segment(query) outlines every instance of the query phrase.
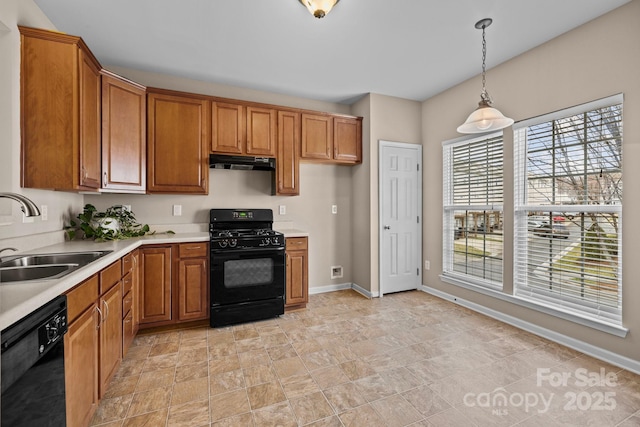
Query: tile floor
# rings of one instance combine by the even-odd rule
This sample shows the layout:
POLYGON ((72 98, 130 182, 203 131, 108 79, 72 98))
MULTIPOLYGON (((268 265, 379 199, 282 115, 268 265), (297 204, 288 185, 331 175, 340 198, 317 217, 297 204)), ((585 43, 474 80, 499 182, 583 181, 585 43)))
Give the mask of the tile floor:
POLYGON ((199 328, 137 336, 91 422, 103 427, 128 426, 406 426, 640 426, 640 376, 418 291, 391 295, 371 301, 352 291, 343 291, 312 296, 308 309, 284 315, 280 318, 221 329, 199 328))

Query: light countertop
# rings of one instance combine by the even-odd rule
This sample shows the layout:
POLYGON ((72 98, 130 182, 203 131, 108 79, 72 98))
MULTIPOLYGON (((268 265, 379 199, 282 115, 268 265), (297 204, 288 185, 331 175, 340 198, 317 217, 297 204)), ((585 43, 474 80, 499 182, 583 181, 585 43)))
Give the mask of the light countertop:
POLYGON ((285 238, 296 237, 308 237, 309 233, 302 230, 297 229, 293 228, 276 228, 276 231, 278 231, 284 234, 285 238))
POLYGON ((199 242, 209 242, 209 232, 194 232, 192 233, 166 234, 155 234, 142 237, 116 241, 98 243, 91 241, 74 241, 55 244, 16 254, 5 254, 5 257, 16 255, 43 253, 79 252, 96 251, 112 251, 112 252, 85 266, 74 271, 59 279, 43 280, 36 280, 25 282, 16 282, 0 283, 0 330, 4 329, 59 295, 64 293, 138 247, 150 244, 165 244, 199 242))

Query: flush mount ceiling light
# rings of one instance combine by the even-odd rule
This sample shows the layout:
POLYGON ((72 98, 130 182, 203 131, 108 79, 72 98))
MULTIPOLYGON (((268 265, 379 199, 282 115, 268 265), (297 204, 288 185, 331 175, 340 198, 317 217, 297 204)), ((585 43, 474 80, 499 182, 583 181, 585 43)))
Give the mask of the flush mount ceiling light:
POLYGON ((309 11, 311 14, 317 18, 322 18, 332 10, 332 8, 341 0, 299 0, 309 11))
POLYGON ((497 109, 491 107, 492 101, 486 89, 486 50, 485 29, 492 24, 492 18, 486 18, 479 21, 475 24, 475 28, 482 29, 482 43, 483 49, 482 53, 483 57, 482 62, 482 86, 481 99, 476 110, 470 114, 466 121, 456 129, 460 133, 468 134, 483 133, 506 128, 514 123, 513 119, 506 117, 497 109))

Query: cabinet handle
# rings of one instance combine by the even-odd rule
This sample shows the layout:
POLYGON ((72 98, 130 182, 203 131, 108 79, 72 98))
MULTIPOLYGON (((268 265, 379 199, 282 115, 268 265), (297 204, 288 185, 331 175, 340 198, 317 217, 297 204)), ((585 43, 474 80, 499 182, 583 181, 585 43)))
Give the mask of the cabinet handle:
POLYGON ((199 246, 190 246, 185 248, 188 250, 195 250, 200 249, 203 247, 199 246))
POLYGON ((108 319, 109 313, 109 309, 108 304, 106 300, 103 300, 102 302, 105 308, 105 316, 103 321, 106 321, 108 319))
POLYGON ((102 312, 98 306, 96 306, 95 309, 98 312, 99 316, 99 321, 96 327, 96 331, 97 330, 99 329, 101 324, 103 321, 103 317, 102 312))
POLYGON ((104 172, 103 175, 103 187, 106 187, 107 185, 107 172, 104 172))

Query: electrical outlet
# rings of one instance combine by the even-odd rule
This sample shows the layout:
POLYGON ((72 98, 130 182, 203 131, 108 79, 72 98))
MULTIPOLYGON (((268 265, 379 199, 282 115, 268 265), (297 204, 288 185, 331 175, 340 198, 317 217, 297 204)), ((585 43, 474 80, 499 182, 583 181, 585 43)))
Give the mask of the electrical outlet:
POLYGON ((332 209, 331 207, 332 214, 337 214, 338 210, 338 209, 337 205, 332 205, 332 209))
POLYGON ((426 260, 424 262, 424 266, 425 270, 430 270, 430 261, 426 260))
POLYGON ((282 215, 286 215, 286 205, 279 205, 279 214, 282 215))
POLYGON ((173 205, 173 216, 181 216, 182 214, 182 205, 173 205))
POLYGON ((48 219, 48 206, 46 205, 42 205, 40 209, 41 213, 41 221, 47 221, 48 219))

